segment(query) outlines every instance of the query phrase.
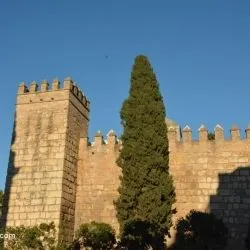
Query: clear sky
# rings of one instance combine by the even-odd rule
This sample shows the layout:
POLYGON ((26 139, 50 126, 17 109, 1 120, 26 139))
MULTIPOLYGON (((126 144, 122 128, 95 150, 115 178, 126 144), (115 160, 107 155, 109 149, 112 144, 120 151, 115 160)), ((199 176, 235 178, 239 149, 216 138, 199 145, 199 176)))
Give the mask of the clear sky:
POLYGON ((156 72, 167 109, 167 115, 179 123, 183 127, 187 124, 193 129, 194 137, 197 137, 197 131, 201 124, 205 124, 211 132, 218 122, 224 127, 226 136, 229 137, 229 131, 232 124, 237 124, 242 130, 242 136, 250 120, 249 106, 250 94, 250 0, 203 0, 178 0, 174 1, 162 0, 98 0, 81 0, 69 1, 63 0, 25 1, 0 0, 0 70, 1 74, 0 97, 0 188, 4 187, 14 114, 15 100, 18 84, 22 81, 29 83, 33 80, 40 82, 45 78, 50 82, 57 76, 62 82, 65 77, 70 76, 76 81, 91 102, 91 115, 89 135, 90 139, 99 128, 105 135, 111 127, 120 135, 122 131, 120 124, 119 111, 122 103, 128 94, 130 73, 134 58, 137 54, 144 54, 148 56, 156 72))

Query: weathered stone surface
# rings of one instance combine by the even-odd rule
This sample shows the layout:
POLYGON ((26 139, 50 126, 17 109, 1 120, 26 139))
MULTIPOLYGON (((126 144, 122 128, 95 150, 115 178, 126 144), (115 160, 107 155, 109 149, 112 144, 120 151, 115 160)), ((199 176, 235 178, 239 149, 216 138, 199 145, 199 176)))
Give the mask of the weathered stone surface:
MULTIPOLYGON (((55 80, 52 85, 52 90, 48 90, 48 84, 44 82, 40 92, 34 82, 29 89, 22 83, 18 90, 15 120, 5 192, 6 194, 3 205, 3 221, 8 226, 17 226, 23 224, 27 226, 43 222, 54 221, 58 228, 61 224, 64 241, 72 241, 74 230, 78 228, 80 224, 95 220, 111 224, 118 233, 119 227, 113 202, 118 196, 119 178, 121 171, 116 163, 122 144, 117 139, 114 131, 109 131, 106 141, 98 131, 92 144, 88 142, 88 131, 89 103, 86 98, 69 77, 64 82, 64 87, 60 88, 59 81, 55 80)), ((223 219, 229 228, 231 240, 230 245, 237 244, 237 249, 241 249, 250 219, 250 144, 249 127, 246 131, 247 139, 241 139, 239 130, 235 125, 231 131, 231 139, 225 140, 223 128, 218 124, 215 128, 215 140, 207 140, 208 130, 202 125, 199 130, 199 140, 193 140, 191 127, 185 126, 182 139, 178 125, 168 119, 166 121, 169 126, 169 163, 176 190, 176 205, 177 213, 174 217, 174 222, 179 218, 186 215, 192 209, 212 212, 223 219)))
POLYGON ((119 227, 116 218, 116 213, 113 201, 117 199, 118 194, 117 190, 119 186, 119 176, 121 173, 120 169, 116 164, 116 160, 118 156, 120 145, 114 140, 110 140, 108 144, 99 144, 88 147, 85 138, 80 140, 78 168, 77 187, 76 210, 76 219, 75 228, 78 228, 79 225, 94 220, 108 223, 112 225, 118 233, 119 227))
POLYGON ((17 97, 15 120, 12 139, 12 143, 5 191, 6 195, 3 206, 3 220, 6 226, 29 225, 33 225, 42 222, 49 222, 54 221, 58 227, 63 225, 64 240, 68 242, 72 240, 73 236, 76 189, 77 164, 80 134, 86 133, 88 124, 88 110, 81 100, 73 93, 71 89, 59 89, 59 82, 53 82, 53 89, 49 91, 47 82, 41 83, 41 92, 38 91, 38 87, 33 82, 29 93, 23 85, 19 89, 19 93, 17 97))
POLYGON ((205 141, 205 137, 198 141, 191 141, 185 142, 179 141, 171 136, 169 137, 170 145, 170 171, 173 176, 176 190, 177 200, 175 206, 177 209, 177 213, 174 218, 175 222, 179 218, 186 215, 191 209, 195 209, 212 212, 223 219, 229 229, 230 238, 231 245, 237 244, 237 249, 244 249, 244 238, 247 232, 250 215, 250 207, 248 203, 250 196, 247 177, 250 173, 250 144, 248 139, 242 140, 239 135, 237 127, 232 129, 232 139, 226 141, 222 135, 223 129, 217 125, 216 132, 221 134, 214 139, 205 141), (181 177, 186 175, 186 178, 181 177))

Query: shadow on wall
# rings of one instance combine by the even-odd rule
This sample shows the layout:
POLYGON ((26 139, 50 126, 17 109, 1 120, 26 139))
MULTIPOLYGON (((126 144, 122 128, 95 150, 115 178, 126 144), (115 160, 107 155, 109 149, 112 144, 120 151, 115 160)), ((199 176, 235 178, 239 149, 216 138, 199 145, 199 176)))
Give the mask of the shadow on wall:
POLYGON ((209 203, 210 212, 214 214, 219 218, 222 218, 229 231, 229 236, 228 249, 245 249, 245 240, 247 236, 249 221, 250 223, 250 167, 249 166, 245 167, 238 167, 235 171, 231 173, 219 174, 219 184, 218 189, 216 195, 210 197, 210 205, 209 203))
POLYGON ((10 152, 8 166, 6 180, 4 193, 3 198, 2 210, 1 223, 1 229, 4 230, 5 230, 7 223, 8 216, 10 204, 13 208, 15 208, 15 205, 10 203, 10 199, 11 189, 13 181, 14 176, 18 174, 19 170, 20 169, 16 166, 15 165, 15 153, 12 149, 12 147, 15 143, 16 137, 16 118, 14 121, 14 125, 12 135, 11 147, 10 152))
POLYGON ((210 213, 205 213, 196 211, 192 212, 184 218, 179 220, 176 226, 177 233, 176 236, 176 242, 168 250, 212 250, 224 249, 225 244, 227 250, 246 250, 246 242, 249 250, 250 248, 250 170, 249 166, 244 167, 238 167, 234 172, 219 174, 219 180, 217 194, 210 196, 210 201, 208 206, 210 213), (207 242, 205 247, 199 248, 199 242, 207 242), (224 236, 228 235, 227 240, 227 244, 224 236), (186 245, 190 242, 189 246, 186 245))

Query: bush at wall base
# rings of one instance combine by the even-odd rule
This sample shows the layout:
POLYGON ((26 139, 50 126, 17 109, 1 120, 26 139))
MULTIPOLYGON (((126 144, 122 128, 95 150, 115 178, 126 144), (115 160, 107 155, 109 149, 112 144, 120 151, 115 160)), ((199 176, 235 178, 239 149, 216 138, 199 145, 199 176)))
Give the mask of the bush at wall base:
POLYGON ((115 230, 109 225, 105 223, 100 223, 96 222, 92 221, 94 222, 84 224, 79 227, 79 228, 76 232, 76 240, 75 240, 70 248, 76 250, 81 249, 81 247, 85 247, 89 248, 93 250, 108 250, 113 249, 114 245, 116 242, 115 234, 115 230))
POLYGON ((20 250, 27 249, 46 250, 44 249, 54 250, 61 249, 57 245, 55 224, 52 222, 48 224, 44 223, 43 223, 37 226, 29 227, 20 226, 18 227, 9 227, 5 229, 3 233, 13 235, 15 235, 15 237, 10 237, 7 241, 6 239, 4 249, 9 250, 20 250))
POLYGON ((166 249, 165 242, 165 234, 158 229, 156 225, 154 225, 148 221, 139 219, 134 219, 126 222, 121 236, 121 240, 119 244, 120 249, 135 250, 141 250, 154 249, 161 250, 166 249))
POLYGON ((177 250, 221 250, 225 249, 227 245, 228 235, 228 230, 221 219, 219 219, 213 214, 200 212, 193 210, 184 218, 180 218, 178 222, 176 227, 177 233, 176 238, 176 242, 173 248, 170 249, 177 250))

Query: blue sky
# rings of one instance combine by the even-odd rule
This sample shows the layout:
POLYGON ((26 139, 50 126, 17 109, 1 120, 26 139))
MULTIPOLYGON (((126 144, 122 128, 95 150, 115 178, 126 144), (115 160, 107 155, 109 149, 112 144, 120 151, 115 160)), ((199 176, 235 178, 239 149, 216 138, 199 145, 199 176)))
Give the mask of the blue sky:
POLYGON ((69 75, 73 78, 91 101, 91 117, 89 135, 91 139, 99 128, 105 135, 111 127, 120 135, 122 130, 120 124, 119 111, 122 103, 128 94, 130 73, 134 58, 137 54, 144 54, 148 56, 157 75, 167 110, 167 115, 176 121, 183 127, 187 124, 193 129, 195 138, 200 125, 205 124, 211 131, 218 122, 223 126, 227 137, 232 124, 237 124, 241 129, 244 136, 244 130, 250 122, 249 109, 250 83, 250 1, 246 0, 212 0, 208 1, 180 0, 173 1, 161 0, 150 1, 141 0, 71 1, 61 0, 27 1, 13 1, 1 0, 0 5, 0 70, 1 74, 0 113, 0 188, 4 187, 15 106, 15 98, 18 86, 21 81, 29 83, 34 80, 39 81, 46 79, 50 82, 56 77, 62 80, 69 75))

